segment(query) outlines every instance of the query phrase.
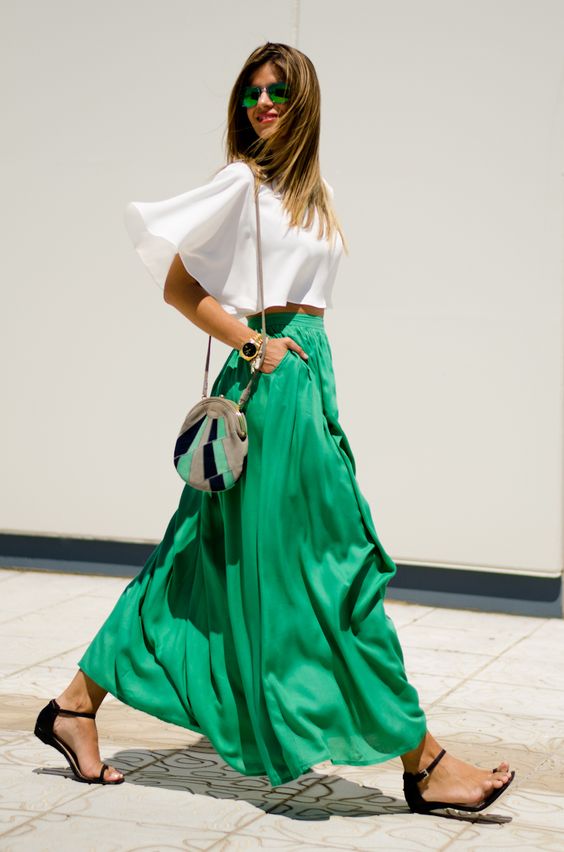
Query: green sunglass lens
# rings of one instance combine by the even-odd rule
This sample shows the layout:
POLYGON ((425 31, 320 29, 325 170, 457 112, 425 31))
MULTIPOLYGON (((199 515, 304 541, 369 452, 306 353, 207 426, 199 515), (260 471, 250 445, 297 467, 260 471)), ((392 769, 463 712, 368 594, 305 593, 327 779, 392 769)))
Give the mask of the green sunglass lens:
POLYGON ((242 99, 241 103, 243 107, 249 108, 255 106, 258 102, 260 95, 260 90, 256 87, 247 87, 243 90, 242 99))
POLYGON ((268 90, 271 100, 276 103, 283 103, 289 100, 289 86, 285 83, 278 83, 272 85, 268 90))

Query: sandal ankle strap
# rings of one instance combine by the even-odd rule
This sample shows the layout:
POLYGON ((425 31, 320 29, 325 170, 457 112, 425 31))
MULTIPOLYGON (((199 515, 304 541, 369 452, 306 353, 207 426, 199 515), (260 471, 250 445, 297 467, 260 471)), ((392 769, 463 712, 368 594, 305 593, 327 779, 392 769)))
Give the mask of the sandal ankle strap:
POLYGON ((407 773, 414 777, 416 783, 426 779, 444 756, 446 754, 446 750, 442 749, 432 762, 424 769, 416 773, 407 773))
POLYGON ((84 717, 88 718, 95 719, 96 713, 81 712, 70 710, 63 709, 60 707, 55 699, 52 699, 52 705, 57 710, 57 714, 66 716, 79 717, 84 717))

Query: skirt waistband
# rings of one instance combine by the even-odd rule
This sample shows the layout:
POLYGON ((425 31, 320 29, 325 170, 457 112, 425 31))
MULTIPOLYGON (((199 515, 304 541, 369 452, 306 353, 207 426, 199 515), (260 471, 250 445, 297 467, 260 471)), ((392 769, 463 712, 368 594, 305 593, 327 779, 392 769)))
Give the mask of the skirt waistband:
MULTIPOLYGON (((284 329, 288 326, 301 325, 320 330, 324 330, 324 317, 318 315, 288 311, 280 312, 266 313, 265 318, 267 331, 272 331, 284 329)), ((262 327, 262 316, 260 315, 247 317, 247 322, 250 328, 254 330, 260 330, 262 327)))

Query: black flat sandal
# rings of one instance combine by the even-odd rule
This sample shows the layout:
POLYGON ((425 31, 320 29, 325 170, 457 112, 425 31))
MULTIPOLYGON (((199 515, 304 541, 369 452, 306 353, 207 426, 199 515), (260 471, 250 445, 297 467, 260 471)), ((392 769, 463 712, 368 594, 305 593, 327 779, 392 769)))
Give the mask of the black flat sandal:
MULTIPOLYGON (((511 777, 502 787, 494 789, 490 795, 479 805, 470 805, 448 802, 428 801, 423 798, 417 784, 427 778, 446 753, 445 748, 441 751, 428 767, 416 773, 403 772, 404 796, 411 812, 415 813, 428 814, 436 810, 448 808, 472 813, 482 811, 489 807, 499 796, 507 790, 515 775, 515 770, 510 773, 511 777)), ((493 772, 498 771, 494 768, 493 772)))
POLYGON ((78 759, 76 754, 72 748, 54 734, 53 727, 55 719, 59 715, 90 718, 95 719, 96 714, 62 709, 54 698, 40 712, 36 721, 34 733, 42 742, 55 748, 65 757, 75 777, 82 782, 92 784, 118 784, 123 782, 124 778, 117 780, 107 780, 103 777, 108 765, 103 763, 100 775, 95 778, 86 777, 80 770, 78 759))

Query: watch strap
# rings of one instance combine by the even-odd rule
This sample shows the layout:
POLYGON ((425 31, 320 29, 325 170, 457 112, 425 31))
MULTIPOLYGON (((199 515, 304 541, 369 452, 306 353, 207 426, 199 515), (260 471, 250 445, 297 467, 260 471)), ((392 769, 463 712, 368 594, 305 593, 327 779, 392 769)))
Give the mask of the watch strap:
POLYGON ((256 332, 254 335, 245 340, 239 349, 240 358, 241 357, 245 360, 249 361, 254 359, 259 354, 263 341, 262 335, 260 332, 256 332), (245 347, 250 343, 253 344, 255 350, 252 355, 247 355, 244 351, 245 347))

